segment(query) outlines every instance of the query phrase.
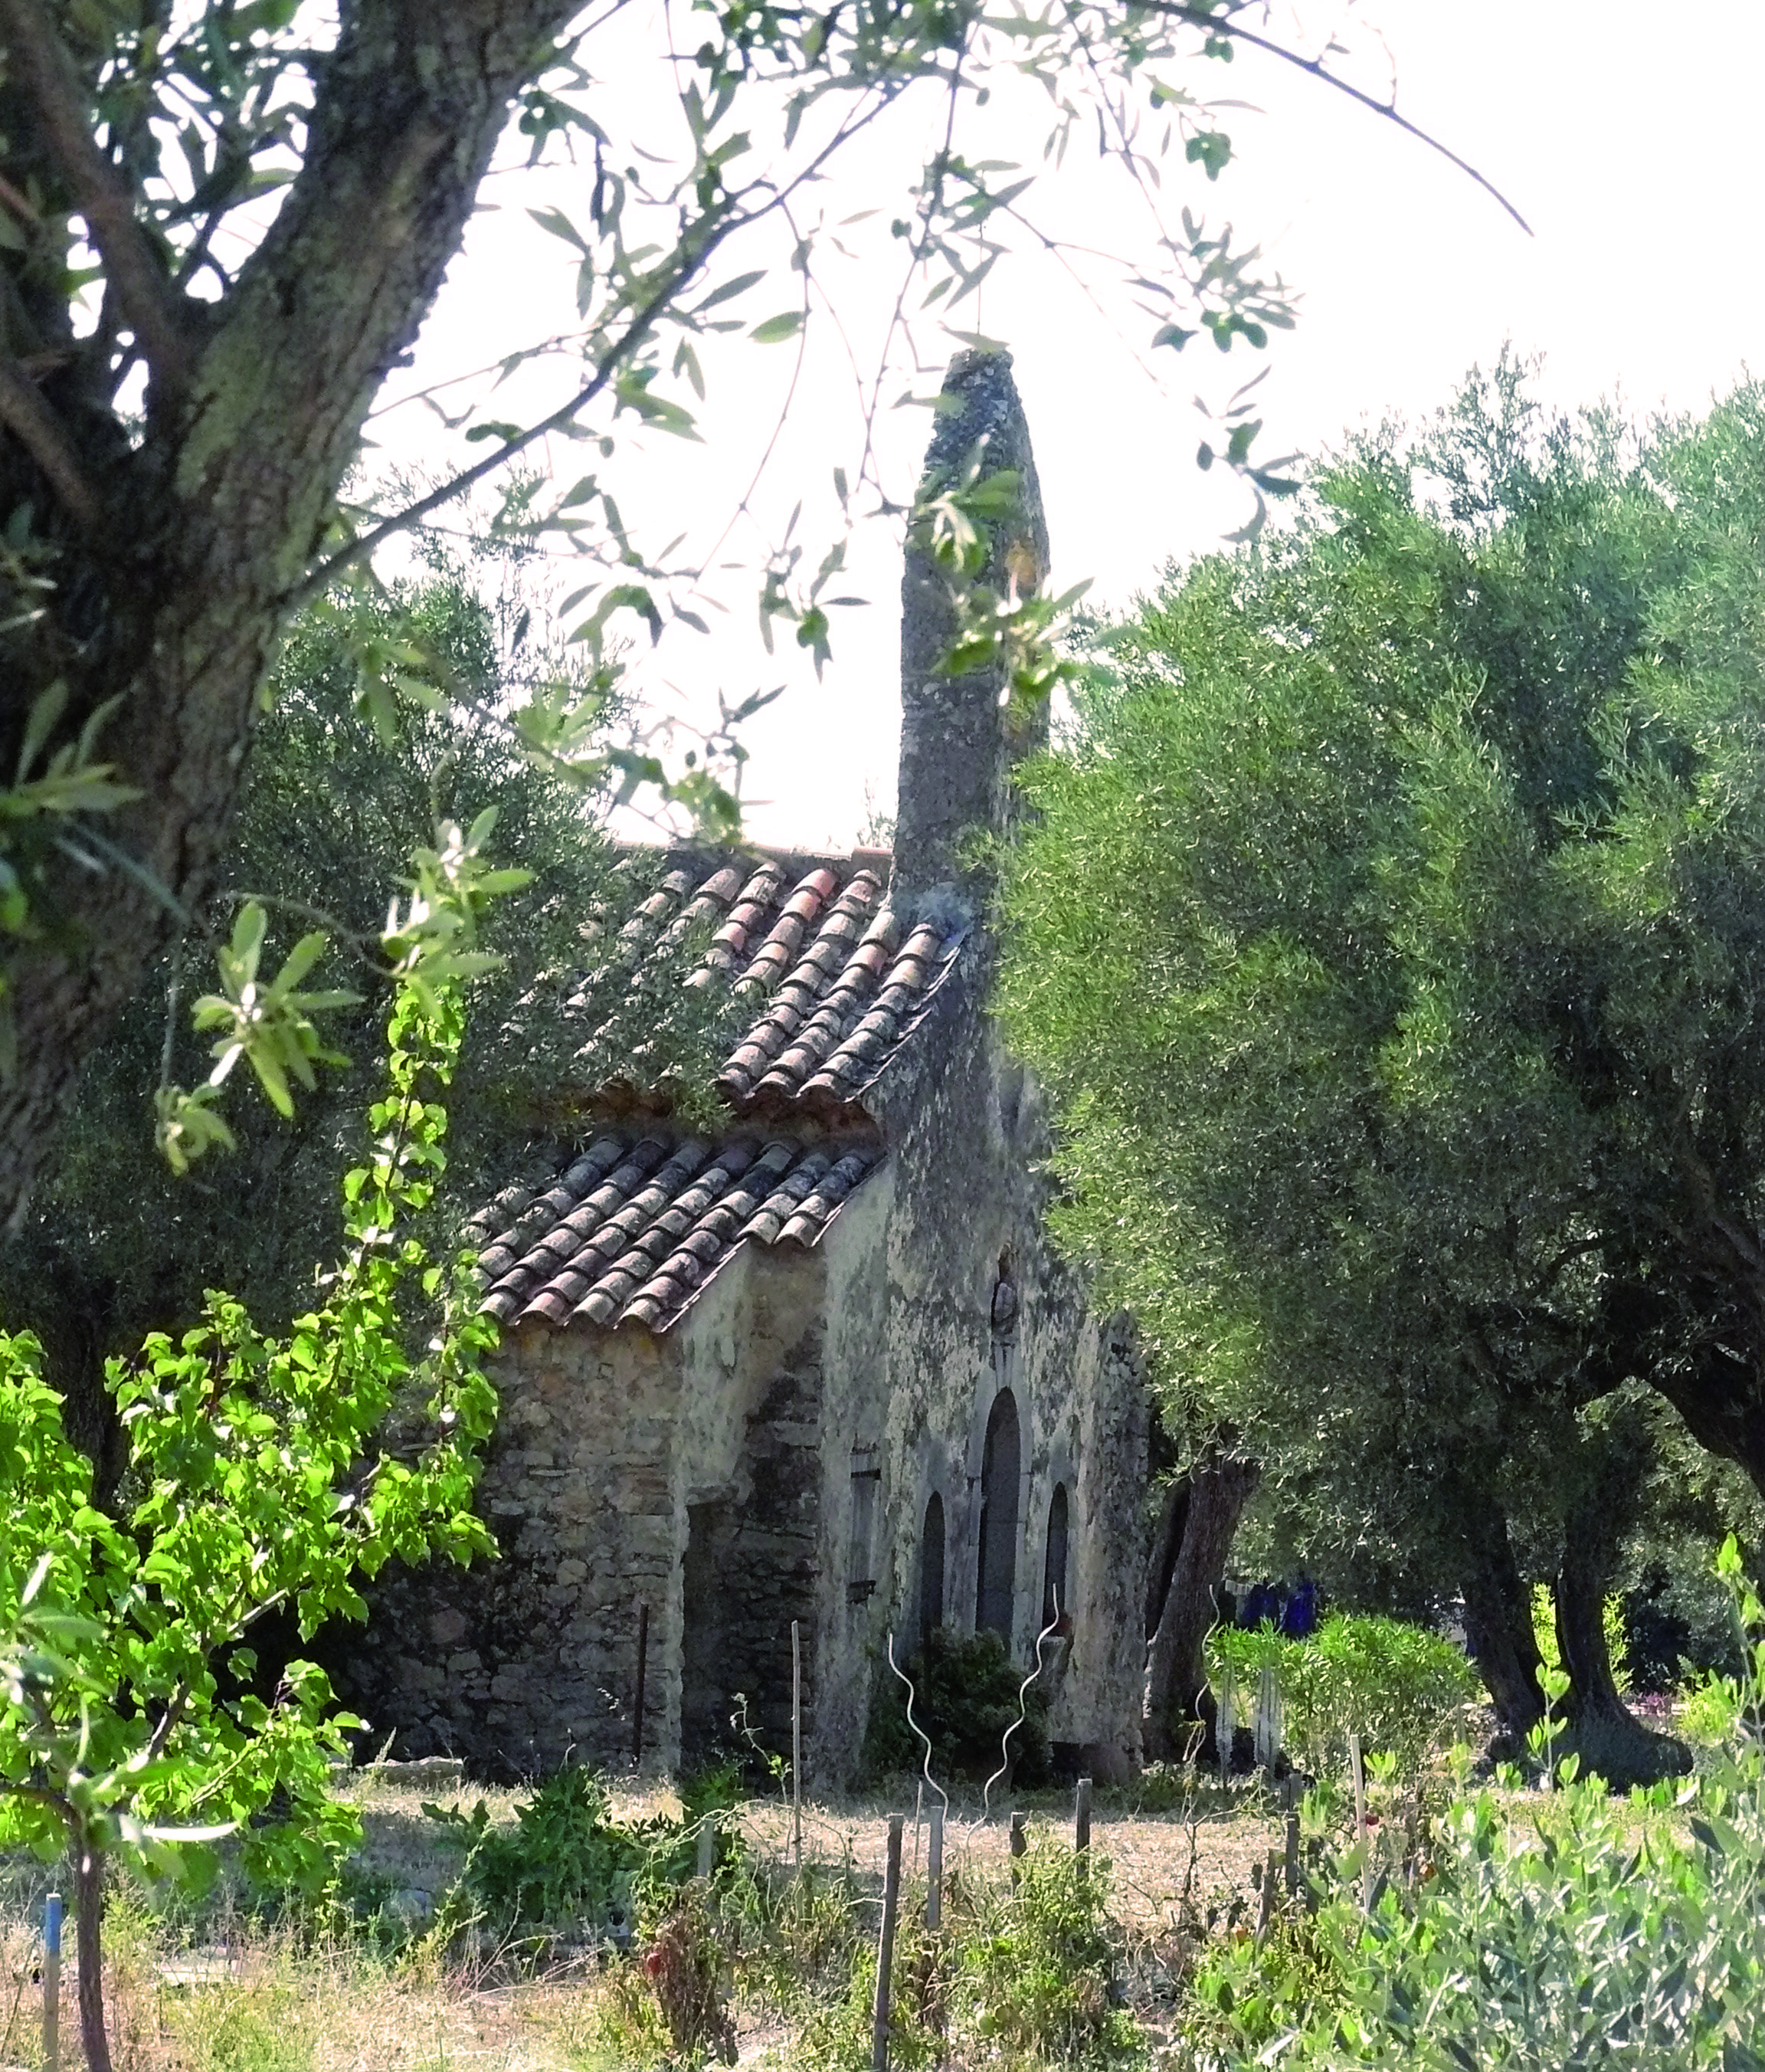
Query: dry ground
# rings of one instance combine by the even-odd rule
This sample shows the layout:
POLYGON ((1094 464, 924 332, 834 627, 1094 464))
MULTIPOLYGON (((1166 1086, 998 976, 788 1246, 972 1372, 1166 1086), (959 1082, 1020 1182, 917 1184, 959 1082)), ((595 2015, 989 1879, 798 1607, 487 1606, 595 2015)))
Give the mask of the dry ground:
MULTIPOLYGON (((494 1950, 465 1966, 419 1952, 392 1965, 343 1936, 330 1942, 263 1927, 216 1901, 183 1930, 126 1899, 113 1908, 108 1937, 117 2072, 608 2072, 622 2060, 606 2030, 607 1977, 597 1952, 583 1951, 538 1973, 494 1950)), ((1268 1804, 1242 1786, 1224 1794, 1204 1787, 1184 1814, 1146 1811, 1130 1798, 1102 1793, 1093 1815, 1093 1852, 1109 1865, 1110 1909, 1141 1952, 1156 1957, 1185 1893, 1202 1909, 1248 1899, 1250 1875, 1278 1832, 1268 1804)), ((398 1781, 396 1770, 349 1780, 365 1818, 360 1868, 410 1890, 438 1895, 453 1879, 458 1860, 421 1811, 425 1799, 470 1807, 482 1796, 496 1820, 511 1820, 517 1794, 398 1781)), ((50 1873, 17 1860, 0 1865, 0 2068, 40 2066, 36 1922, 50 1873)), ((889 1815, 905 1812, 908 1886, 923 1878, 926 1826, 915 1821, 912 1786, 802 1808, 805 1860, 850 1868, 864 1887, 880 1881, 889 1815)), ((946 1866, 963 1877, 1004 1880, 1008 1869, 1007 1815, 958 1801, 946 1825, 946 1866)), ((791 1860, 790 1808, 774 1799, 750 1801, 737 1817, 744 1837, 755 1853, 783 1866, 791 1860)), ((742 2008, 737 2033, 743 2063, 789 2066, 790 2036, 776 2009, 742 2008)), ((1024 1801, 1032 1835, 1070 1845, 1071 1796, 1046 1794, 1024 1801)), ((616 1811, 626 1818, 676 1807, 665 1784, 634 1781, 614 1786, 616 1811)), ((71 1978, 64 1988, 64 2067, 80 2064, 71 1978)))

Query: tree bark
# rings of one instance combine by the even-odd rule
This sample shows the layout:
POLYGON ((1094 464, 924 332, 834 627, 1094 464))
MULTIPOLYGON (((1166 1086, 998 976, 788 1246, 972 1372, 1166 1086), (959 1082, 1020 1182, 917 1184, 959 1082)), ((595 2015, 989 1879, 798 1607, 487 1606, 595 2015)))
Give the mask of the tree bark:
POLYGON ((1187 1520, 1191 1488, 1189 1476, 1176 1476, 1167 1482, 1153 1536, 1148 1564, 1145 1625, 1145 1637, 1149 1643, 1156 1633, 1181 1544, 1187 1520))
POLYGON ((1215 1597, 1242 1513, 1260 1480, 1260 1465, 1210 1452, 1192 1470, 1184 1530, 1150 1649, 1146 1690, 1144 1744, 1149 1757, 1168 1760, 1176 1751, 1180 1725, 1198 1718, 1205 1684, 1202 1645, 1217 1617, 1215 1597))
POLYGON ((1543 1716, 1544 1700, 1538 1675, 1542 1667, 1532 1624, 1529 1592, 1515 1561, 1504 1514, 1492 1503, 1483 1507, 1480 1527, 1468 1544, 1461 1582, 1467 1643, 1495 1708, 1500 1736, 1513 1744, 1515 1753, 1523 1749, 1530 1730, 1543 1716))
MULTIPOLYGON (((163 283, 169 321, 184 332, 174 380, 154 368, 142 444, 119 455, 113 416, 90 410, 65 426, 101 504, 99 524, 65 532, 44 612, 0 651, 0 755, 10 768, 35 697, 59 676, 68 690, 65 732, 122 693, 98 751, 142 796, 102 820, 102 839, 130 865, 60 876, 50 934, 12 965, 18 1069, 0 1096, 0 1210, 19 1202, 81 1062, 179 927, 172 905, 201 897, 236 800, 259 687, 272 662, 289 598, 311 563, 376 391, 412 343, 454 254, 513 97, 576 10, 573 0, 355 0, 318 92, 305 161, 269 232, 219 303, 203 303, 163 283)), ((39 466, 16 436, 0 435, 0 488, 55 506, 39 466)), ((38 154, 54 150, 47 114, 26 101, 38 154)))
POLYGON ((75 1871, 78 2001, 82 2041, 88 2072, 113 2072, 104 2003, 101 1934, 106 1860, 82 1837, 72 1851, 75 1871))
POLYGON ((1618 1511, 1603 1479, 1596 1479, 1567 1519, 1564 1558, 1554 1585, 1554 1622, 1561 1661, 1571 1681, 1566 1709, 1570 1733, 1567 1745, 1580 1756, 1583 1772, 1595 1773, 1619 1790, 1686 1772, 1692 1767, 1689 1750, 1683 1743, 1644 1728, 1626 1708, 1614 1679, 1603 1612, 1618 1553, 1618 1511))

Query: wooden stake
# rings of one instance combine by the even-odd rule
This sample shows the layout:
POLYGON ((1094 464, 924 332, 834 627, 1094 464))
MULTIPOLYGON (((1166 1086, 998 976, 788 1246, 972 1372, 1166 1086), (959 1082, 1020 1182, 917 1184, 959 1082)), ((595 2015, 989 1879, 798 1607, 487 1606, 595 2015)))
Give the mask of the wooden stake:
POLYGON ((1361 1739, 1357 1732, 1349 1735, 1349 1747, 1356 1815, 1357 1845, 1366 1848, 1361 1876, 1361 1901, 1364 1911, 1369 1911, 1373 1883, 1371 1856, 1367 1825, 1365 1778, 1361 1739))
POLYGON ((643 1741, 643 1721, 649 1617, 647 1604, 639 1602, 638 1613, 636 1678, 634 1723, 633 1762, 634 1767, 641 1764, 643 1741))
POLYGON ((51 1894, 45 1898, 43 1920, 43 1959, 42 1967, 43 2059, 46 2072, 60 2072, 59 2016, 61 1958, 61 1938, 64 1910, 63 1901, 59 1894, 51 1894))
POLYGON ((715 1822, 708 1815, 698 1835, 696 1874, 700 1881, 709 1881, 714 1868, 716 1836, 715 1822))
POLYGON ((872 2072, 889 2072, 892 1963, 897 1919, 904 1815, 889 1816, 883 1904, 874 2000, 872 2072))
POLYGON ((1254 1937, 1254 1946, 1260 1949, 1265 1940, 1273 1910, 1281 1860, 1279 1852, 1270 1850, 1267 1855, 1259 1881, 1260 1896, 1258 1918, 1254 1937))
POLYGON ((1286 1815, 1285 1829, 1285 1882, 1289 1900, 1297 1898, 1299 1889, 1299 1815, 1297 1810, 1290 1808, 1286 1815))
POLYGON ((795 1866, 800 1872, 802 1856, 801 1805, 802 1747, 802 1686, 799 1622, 794 1619, 791 1623, 793 1678, 792 1760, 793 1821, 793 1848, 795 1866))
POLYGON ((1081 1777, 1077 1782, 1075 1814, 1075 1850, 1078 1856, 1077 1872, 1081 1878, 1087 1877, 1090 1831, 1093 1780, 1089 1777, 1081 1777))
POLYGON ((1009 1850, 1012 1860, 1011 1875, 1012 1889, 1015 1894, 1021 1881, 1018 1861, 1024 1856, 1027 1846, 1025 1831, 1025 1815, 1020 1811, 1013 1811, 1010 1817, 1009 1850))
POLYGON ((928 1878, 926 1919, 927 1929, 935 1930, 941 1926, 941 1893, 943 1846, 943 1812, 941 1807, 934 1807, 929 1815, 928 1856, 928 1878))

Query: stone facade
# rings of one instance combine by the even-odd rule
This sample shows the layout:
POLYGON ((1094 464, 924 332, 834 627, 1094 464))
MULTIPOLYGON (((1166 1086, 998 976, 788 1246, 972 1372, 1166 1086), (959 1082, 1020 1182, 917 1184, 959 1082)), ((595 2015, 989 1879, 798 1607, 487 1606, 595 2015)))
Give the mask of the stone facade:
MULTIPOLYGON (((645 1758, 669 1768, 729 1741, 737 1705, 767 1746, 789 1747, 793 1620, 802 1634, 807 1770, 825 1784, 853 1773, 890 1638, 904 1656, 930 1622, 996 1628, 1024 1662, 1057 1593, 1063 1632, 1049 1646, 1050 1733, 1102 1774, 1120 1774, 1139 1759, 1147 1396, 1127 1319, 1097 1318, 1043 1233, 1045 1122, 1028 1077, 1004 1052, 986 1009, 991 956, 971 838, 1002 823, 1014 742, 996 676, 938 680, 950 607, 934 570, 912 556, 905 578, 901 831, 884 906, 880 857, 791 859, 781 886, 809 861, 794 901, 753 923, 733 891, 717 895, 742 958, 782 939, 801 963, 766 999, 772 1034, 734 1054, 779 1067, 733 1108, 727 1145, 610 1137, 544 1194, 513 1197, 511 1230, 486 1256, 508 1326, 495 1367, 503 1408, 481 1498, 504 1554, 497 1564, 389 1578, 343 1683, 404 1753, 455 1753, 494 1770, 534 1771, 565 1758, 629 1761, 634 1746, 640 1605, 646 1613, 645 1758), (868 1059, 856 1096, 840 1060, 868 1059), (813 920, 851 908, 844 934, 813 920)), ((1001 529, 1012 580, 1034 581, 1046 558, 1032 458, 1006 356, 967 355, 953 368, 932 463, 951 470, 976 442, 1023 483, 1020 523, 1001 529)))

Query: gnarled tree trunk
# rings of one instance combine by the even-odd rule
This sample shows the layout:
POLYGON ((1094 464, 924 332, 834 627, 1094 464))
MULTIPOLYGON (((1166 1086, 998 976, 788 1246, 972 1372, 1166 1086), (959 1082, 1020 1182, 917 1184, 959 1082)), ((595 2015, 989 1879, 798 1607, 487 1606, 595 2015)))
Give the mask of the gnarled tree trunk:
POLYGON ((1542 1667, 1533 1628, 1529 1592, 1515 1560, 1504 1515, 1492 1501, 1482 1507, 1479 1527, 1467 1540, 1461 1581, 1467 1643, 1497 1714, 1499 1735, 1517 1754, 1545 1710, 1539 1673, 1542 1667))
POLYGON ((1562 1663, 1571 1681, 1566 1708, 1570 1732, 1566 1746, 1579 1755, 1582 1769, 1622 1789, 1690 1770, 1690 1752, 1683 1743, 1644 1728, 1624 1705, 1614 1678, 1604 1620, 1604 1606, 1616 1562, 1623 1512, 1607 1474, 1596 1475, 1566 1522, 1565 1555, 1554 1586, 1554 1622, 1562 1663))
POLYGON ((1166 1483, 1157 1519, 1153 1530, 1148 1563, 1144 1634, 1149 1643, 1155 1634, 1170 1586, 1186 1525, 1191 1490, 1190 1478, 1187 1474, 1174 1477, 1166 1483))
POLYGON ((1205 1683, 1202 1645, 1217 1617, 1216 1595, 1242 1513, 1260 1480, 1260 1466, 1210 1450, 1191 1472, 1181 1536, 1149 1652, 1145 1703, 1144 1744, 1148 1756, 1165 1760, 1180 1751, 1178 1739, 1182 1726, 1199 1718, 1205 1683))

